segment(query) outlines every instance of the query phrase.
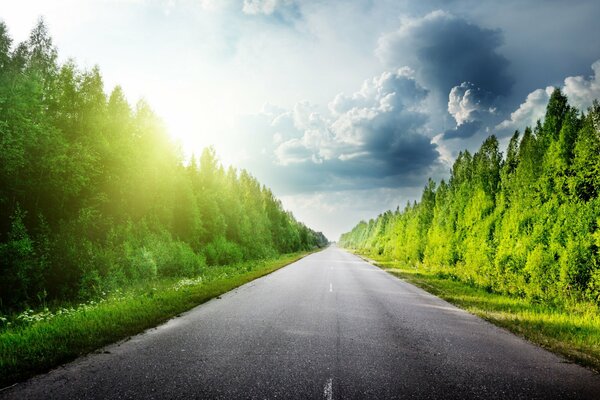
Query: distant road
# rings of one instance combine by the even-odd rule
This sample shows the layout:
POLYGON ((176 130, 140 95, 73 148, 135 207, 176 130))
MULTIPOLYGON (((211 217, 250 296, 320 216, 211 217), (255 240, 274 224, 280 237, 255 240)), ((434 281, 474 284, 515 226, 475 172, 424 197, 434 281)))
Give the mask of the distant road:
POLYGON ((103 353, 88 356, 1 393, 0 398, 25 399, 191 399, 195 398, 228 399, 242 398, 277 399, 437 399, 535 399, 600 399, 600 376, 562 359, 394 277, 342 250, 333 247, 317 253, 200 306, 178 318, 120 344, 106 347, 103 353))

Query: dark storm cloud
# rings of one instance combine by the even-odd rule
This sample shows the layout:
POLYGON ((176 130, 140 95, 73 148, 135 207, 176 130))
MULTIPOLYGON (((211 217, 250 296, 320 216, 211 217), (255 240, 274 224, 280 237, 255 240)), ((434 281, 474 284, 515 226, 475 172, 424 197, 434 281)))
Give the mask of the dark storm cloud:
POLYGON ((482 128, 483 124, 480 120, 475 120, 473 121, 467 122, 457 126, 456 128, 447 130, 443 133, 443 139, 460 139, 469 138, 473 136, 482 128))
POLYGON ((502 43, 502 35, 500 30, 483 28, 464 19, 442 11, 435 11, 420 19, 406 20, 398 31, 382 36, 376 52, 385 65, 396 67, 407 65, 416 71, 428 88, 437 90, 446 95, 455 86, 469 81, 479 88, 496 96, 509 94, 514 81, 507 69, 510 62, 496 50, 502 43))
MULTIPOLYGON (((540 66, 530 60, 542 58, 552 65, 565 64, 560 52, 547 51, 550 40, 536 34, 534 29, 515 24, 504 15, 514 15, 516 5, 533 20, 537 14, 536 7, 518 2, 501 3, 493 8, 484 3, 472 1, 469 6, 448 5, 453 12, 424 10, 420 18, 403 18, 399 28, 380 37, 376 53, 389 71, 366 81, 360 90, 349 95, 339 94, 329 105, 329 111, 302 103, 291 110, 277 110, 263 115, 263 134, 268 144, 254 136, 248 146, 261 148, 246 165, 258 175, 263 174, 266 183, 286 193, 299 192, 419 186, 430 175, 443 170, 442 161, 450 163, 459 150, 478 148, 485 136, 493 133, 501 137, 510 134, 526 122, 539 117, 545 106, 548 88, 537 90, 523 70, 530 62, 540 74, 540 66), (515 52, 525 46, 528 52, 518 53, 520 57, 515 67, 515 52), (496 7, 501 18, 496 21, 493 17, 496 7), (516 42, 514 31, 517 27, 520 36, 516 42), (505 36, 511 43, 502 43, 505 36)), ((592 98, 598 87, 596 78, 600 64, 593 64, 593 76, 572 76, 565 81, 564 89, 572 100, 592 98)), ((563 3, 555 2, 539 13, 545 16, 574 15, 571 7, 569 13, 560 12, 563 3)), ((567 74, 546 85, 559 84, 567 74)), ((570 36, 569 29, 560 35, 570 36)), ((590 74, 584 70, 577 74, 590 74)))
MULTIPOLYGON (((331 190, 413 186, 438 161, 439 154, 434 143, 422 132, 429 117, 418 109, 429 93, 413 78, 411 70, 405 68, 394 72, 386 72, 365 82, 360 90, 350 95, 339 94, 329 105, 329 111, 322 116, 315 107, 302 102, 291 110, 267 110, 254 121, 266 123, 262 130, 264 135, 272 137, 269 149, 249 163, 248 167, 259 175, 270 176, 269 184, 287 192, 324 191, 331 190)), ((249 138, 248 148, 255 146, 256 135, 249 138)))
POLYGON ((253 170, 259 178, 262 176, 269 177, 269 185, 279 192, 286 194, 313 192, 326 192, 344 190, 358 190, 384 188, 403 188, 419 186, 422 184, 425 171, 421 168, 401 168, 397 170, 390 169, 391 165, 384 160, 378 160, 372 157, 364 156, 349 160, 332 159, 319 164, 307 160, 293 165, 279 166, 275 169, 269 164, 264 162, 259 166, 253 164, 253 170))

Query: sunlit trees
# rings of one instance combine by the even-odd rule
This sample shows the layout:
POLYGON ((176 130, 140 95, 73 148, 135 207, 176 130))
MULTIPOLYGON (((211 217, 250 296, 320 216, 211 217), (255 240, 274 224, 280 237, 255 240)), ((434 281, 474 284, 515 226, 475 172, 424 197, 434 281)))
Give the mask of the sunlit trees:
POLYGON ((322 234, 312 231, 294 219, 274 196, 247 172, 221 166, 213 149, 206 149, 186 162, 178 146, 171 141, 161 121, 144 100, 130 107, 121 88, 116 86, 107 97, 99 68, 81 71, 72 60, 58 65, 56 50, 42 20, 27 41, 14 47, 4 24, 0 22, 0 312, 49 301, 83 298, 136 282, 166 277, 193 276, 212 265, 264 258, 325 245, 327 241, 322 234))
POLYGON ((585 299, 600 302, 600 127, 600 105, 596 100, 585 116, 569 105, 565 95, 557 88, 551 96, 543 123, 539 122, 533 129, 526 127, 522 136, 516 131, 508 144, 506 156, 503 160, 495 136, 488 137, 476 153, 461 152, 454 163, 448 185, 443 180, 436 189, 431 180, 425 188, 421 201, 393 214, 386 212, 368 223, 361 222, 352 231, 342 235, 340 245, 385 256, 407 264, 442 272, 490 290, 521 296, 548 303, 585 299))

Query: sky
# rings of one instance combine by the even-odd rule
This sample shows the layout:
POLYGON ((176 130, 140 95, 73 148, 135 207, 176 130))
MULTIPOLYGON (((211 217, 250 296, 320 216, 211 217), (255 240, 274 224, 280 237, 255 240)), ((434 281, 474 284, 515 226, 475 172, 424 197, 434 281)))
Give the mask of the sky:
POLYGON ((219 0, 54 0, 0 0, 0 14, 15 42, 26 40, 37 19, 43 17, 58 49, 61 62, 71 58, 82 68, 100 67, 107 93, 120 84, 132 104, 144 98, 162 119, 187 156, 213 145, 223 163, 246 169, 274 192, 298 219, 335 241, 358 222, 418 199, 428 178, 447 179, 453 161, 460 150, 476 151, 486 137, 494 133, 504 147, 510 135, 541 118, 553 87, 560 87, 573 105, 585 110, 600 93, 600 4, 597 0, 495 1, 469 0, 376 1, 219 0))

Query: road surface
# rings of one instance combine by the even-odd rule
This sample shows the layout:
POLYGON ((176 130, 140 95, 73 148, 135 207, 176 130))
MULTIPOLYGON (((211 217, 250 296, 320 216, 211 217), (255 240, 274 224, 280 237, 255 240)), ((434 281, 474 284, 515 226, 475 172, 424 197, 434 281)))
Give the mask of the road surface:
POLYGON ((188 399, 199 398, 222 399, 248 398, 263 399, 393 399, 495 399, 565 399, 600 398, 600 376, 562 359, 394 277, 342 250, 331 247, 230 292, 156 328, 40 376, 0 393, 0 398, 17 399, 188 399))

